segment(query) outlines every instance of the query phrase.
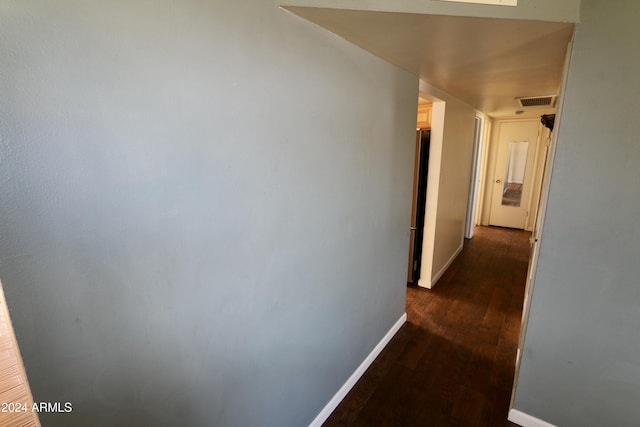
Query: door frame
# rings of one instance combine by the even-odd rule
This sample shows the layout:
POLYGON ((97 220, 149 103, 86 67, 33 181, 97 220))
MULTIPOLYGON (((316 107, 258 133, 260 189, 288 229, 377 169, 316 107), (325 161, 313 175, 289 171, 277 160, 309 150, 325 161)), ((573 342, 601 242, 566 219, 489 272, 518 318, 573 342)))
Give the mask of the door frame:
MULTIPOLYGON (((490 221, 492 208, 492 201, 494 196, 495 188, 494 182, 496 173, 500 133, 502 124, 532 121, 538 120, 537 116, 533 117, 529 117, 517 118, 513 117, 497 119, 492 128, 492 134, 490 138, 488 153, 488 167, 484 177, 484 185, 485 189, 481 203, 482 218, 481 225, 490 225, 490 221)), ((540 169, 537 163, 540 155, 543 133, 540 128, 543 125, 539 124, 538 134, 535 141, 536 147, 534 153, 531 183, 532 189, 527 200, 522 201, 527 204, 527 213, 524 230, 531 231, 532 227, 530 223, 530 218, 534 208, 533 204, 537 202, 540 198, 538 191, 540 187, 536 185, 539 180, 540 169)))
POLYGON ((427 187, 429 172, 430 140, 431 129, 429 128, 419 128, 416 132, 416 156, 414 170, 413 202, 412 207, 412 220, 410 228, 410 252, 408 268, 408 283, 417 284, 421 275, 422 257, 422 252, 424 237, 424 226, 426 215, 426 207, 427 187))
POLYGON ((476 223, 478 201, 480 200, 478 196, 479 192, 481 177, 481 169, 484 140, 485 119, 482 114, 476 113, 474 121, 474 135, 472 164, 468 204, 467 209, 465 231, 464 237, 470 240, 473 236, 476 223))
POLYGON ((411 215, 409 231, 409 249, 407 271, 407 283, 413 283, 413 273, 414 267, 413 267, 415 247, 416 224, 417 208, 417 200, 418 184, 420 160, 420 143, 421 129, 417 127, 416 134, 414 162, 413 183, 412 200, 411 215))

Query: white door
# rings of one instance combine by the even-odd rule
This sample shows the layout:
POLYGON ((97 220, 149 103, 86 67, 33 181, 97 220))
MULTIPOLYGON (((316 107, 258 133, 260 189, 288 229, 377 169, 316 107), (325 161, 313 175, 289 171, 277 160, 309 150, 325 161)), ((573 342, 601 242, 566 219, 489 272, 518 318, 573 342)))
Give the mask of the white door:
POLYGON ((490 224, 500 226, 521 229, 525 228, 527 218, 533 178, 534 161, 540 124, 539 119, 522 121, 506 122, 500 123, 498 138, 498 142, 490 217, 490 224))

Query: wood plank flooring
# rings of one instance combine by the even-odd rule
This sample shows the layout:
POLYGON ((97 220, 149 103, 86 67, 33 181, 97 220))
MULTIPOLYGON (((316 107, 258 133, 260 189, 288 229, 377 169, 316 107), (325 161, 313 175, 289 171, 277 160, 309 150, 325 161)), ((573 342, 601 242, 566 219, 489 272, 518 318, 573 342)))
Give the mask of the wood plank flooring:
POLYGON ((324 426, 388 427, 397 426, 443 427, 448 426, 472 427, 477 426, 489 427, 518 426, 507 420, 512 387, 529 255, 528 232, 490 227, 477 227, 474 239, 465 242, 465 248, 432 290, 409 286, 407 290, 407 321, 325 423, 324 426))

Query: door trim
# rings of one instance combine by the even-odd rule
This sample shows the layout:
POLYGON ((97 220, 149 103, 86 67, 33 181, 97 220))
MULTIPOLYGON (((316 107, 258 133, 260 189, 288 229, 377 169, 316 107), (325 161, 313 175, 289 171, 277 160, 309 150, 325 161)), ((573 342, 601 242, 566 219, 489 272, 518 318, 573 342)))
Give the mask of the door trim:
POLYGON ((21 425, 29 427, 41 427, 38 412, 33 410, 34 406, 34 402, 27 375, 14 330, 4 292, 4 287, 0 281, 0 323, 4 323, 0 336, 3 346, 7 356, 3 361, 3 366, 4 372, 12 372, 11 376, 5 376, 0 383, 4 388, 8 387, 3 394, 5 397, 12 396, 11 402, 27 409, 23 411, 18 411, 2 414, 2 421, 8 425, 21 425), (20 383, 15 384, 16 380, 20 383))
MULTIPOLYGON (((484 212, 486 212, 486 221, 482 221, 483 225, 491 225, 491 217, 493 208, 492 204, 496 186, 494 182, 498 165, 497 164, 501 129, 504 124, 514 123, 533 122, 539 120, 535 117, 528 117, 526 118, 517 118, 501 119, 497 120, 493 127, 489 151, 489 163, 490 165, 485 177, 486 187, 483 201, 482 202, 484 212)), ((531 192, 528 196, 527 200, 522 201, 527 204, 527 216, 525 219, 523 230, 527 230, 528 217, 531 213, 531 203, 533 199, 531 195, 536 189, 534 185, 535 180, 536 166, 535 162, 538 157, 538 151, 540 148, 541 137, 542 133, 539 125, 538 130, 538 134, 533 142, 536 145, 532 160, 531 182, 529 183, 532 187, 531 192)))
POLYGON ((407 271, 407 283, 413 283, 413 268, 415 245, 417 200, 418 180, 419 174, 420 152, 420 140, 421 130, 419 127, 416 131, 416 136, 414 160, 413 191, 410 225, 409 230, 409 249, 407 271))
POLYGON ((466 218, 465 233, 464 237, 470 240, 473 236, 476 223, 478 201, 478 195, 480 187, 481 173, 482 154, 484 142, 484 136, 485 120, 482 114, 476 114, 474 121, 474 135, 472 164, 469 195, 466 218))

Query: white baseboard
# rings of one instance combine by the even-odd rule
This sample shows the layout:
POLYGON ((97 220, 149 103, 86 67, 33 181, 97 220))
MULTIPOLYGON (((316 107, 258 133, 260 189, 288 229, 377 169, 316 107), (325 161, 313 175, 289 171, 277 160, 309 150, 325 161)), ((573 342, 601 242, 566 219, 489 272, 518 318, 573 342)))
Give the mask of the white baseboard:
POLYGON ((547 422, 522 412, 515 409, 511 409, 508 414, 508 420, 519 425, 523 427, 556 427, 556 426, 547 422))
POLYGON ((407 317, 405 312, 380 341, 344 384, 311 423, 308 427, 319 427, 324 423, 334 410, 356 383, 384 348, 406 321, 407 317))
POLYGON ((453 254, 445 264, 431 279, 432 280, 427 280, 419 279, 418 285, 425 288, 432 289, 433 287, 455 260, 460 253, 463 249, 464 245, 464 239, 463 241, 453 254))

